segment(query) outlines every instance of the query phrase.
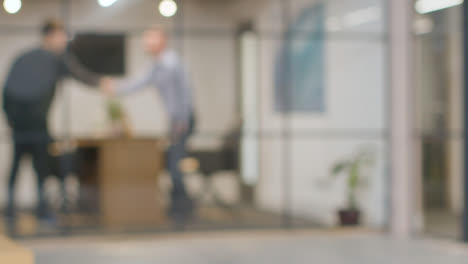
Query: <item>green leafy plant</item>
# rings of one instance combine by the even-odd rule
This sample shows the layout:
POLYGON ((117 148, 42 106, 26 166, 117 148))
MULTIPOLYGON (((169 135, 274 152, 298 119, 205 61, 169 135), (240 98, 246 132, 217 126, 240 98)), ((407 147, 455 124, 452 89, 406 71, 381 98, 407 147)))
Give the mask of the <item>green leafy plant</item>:
POLYGON ((331 176, 336 177, 344 174, 347 178, 347 185, 348 209, 358 210, 357 195, 359 188, 367 182, 367 173, 371 167, 373 167, 375 163, 375 157, 374 152, 368 149, 365 149, 358 152, 352 157, 350 159, 337 162, 331 169, 331 176))
POLYGON ((115 100, 109 100, 107 107, 108 109, 108 114, 109 118, 112 122, 116 122, 121 121, 124 117, 124 112, 121 103, 115 100))
POLYGON ((107 114, 109 119, 111 123, 111 133, 117 137, 126 137, 128 138, 133 136, 133 132, 127 117, 125 113, 124 108, 118 100, 114 99, 110 99, 107 103, 107 114))

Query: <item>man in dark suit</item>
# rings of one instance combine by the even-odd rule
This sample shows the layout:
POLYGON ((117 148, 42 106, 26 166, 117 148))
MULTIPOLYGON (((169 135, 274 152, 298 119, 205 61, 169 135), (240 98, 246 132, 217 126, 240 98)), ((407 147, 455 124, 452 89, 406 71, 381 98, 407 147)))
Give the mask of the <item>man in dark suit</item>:
POLYGON ((32 156, 33 166, 37 177, 38 199, 37 214, 39 218, 47 217, 48 213, 43 188, 45 179, 49 173, 49 156, 48 149, 51 139, 48 127, 48 115, 56 90, 58 82, 66 77, 71 76, 87 84, 105 86, 109 79, 101 78, 81 67, 75 58, 66 52, 67 44, 67 35, 63 25, 60 21, 50 20, 45 22, 41 29, 42 41, 41 46, 28 51, 18 56, 15 60, 8 75, 3 91, 3 107, 6 114, 8 123, 12 132, 14 151, 8 185, 8 193, 7 216, 14 218, 15 214, 14 198, 15 194, 15 186, 18 170, 22 157, 28 154, 32 156))

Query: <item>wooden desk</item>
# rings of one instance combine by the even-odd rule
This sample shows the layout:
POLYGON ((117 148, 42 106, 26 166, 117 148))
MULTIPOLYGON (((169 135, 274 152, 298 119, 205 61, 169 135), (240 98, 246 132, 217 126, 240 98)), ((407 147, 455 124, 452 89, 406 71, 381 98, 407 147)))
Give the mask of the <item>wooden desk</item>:
POLYGON ((157 139, 77 139, 79 163, 78 169, 81 191, 81 206, 87 211, 98 213, 100 222, 104 225, 114 227, 134 225, 152 225, 160 223, 164 216, 162 205, 158 198, 159 191, 158 184, 158 177, 163 168, 163 158, 164 154, 162 141, 157 139))

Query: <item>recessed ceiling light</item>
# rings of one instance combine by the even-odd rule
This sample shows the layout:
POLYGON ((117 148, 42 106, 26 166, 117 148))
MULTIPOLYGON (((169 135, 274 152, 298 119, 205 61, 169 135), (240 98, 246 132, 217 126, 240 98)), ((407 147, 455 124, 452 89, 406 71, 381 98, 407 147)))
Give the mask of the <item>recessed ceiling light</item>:
POLYGON ((98 0, 99 5, 103 7, 108 7, 112 5, 116 2, 118 1, 116 0, 98 0))
POLYGON ((172 0, 162 0, 159 5, 159 10, 161 15, 162 15, 165 17, 171 17, 175 15, 177 11, 178 8, 176 2, 172 0))
POLYGON ((22 1, 20 0, 4 0, 3 5, 4 8, 6 12, 10 14, 14 14, 20 11, 20 10, 22 6, 22 1))

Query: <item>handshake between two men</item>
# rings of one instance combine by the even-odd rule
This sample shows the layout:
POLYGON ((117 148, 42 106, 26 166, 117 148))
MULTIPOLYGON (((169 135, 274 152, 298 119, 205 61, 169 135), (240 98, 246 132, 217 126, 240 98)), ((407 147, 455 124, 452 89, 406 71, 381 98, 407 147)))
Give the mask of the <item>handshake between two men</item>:
POLYGON ((188 74, 182 61, 176 52, 168 47, 168 36, 162 28, 155 26, 150 28, 144 32, 143 41, 143 49, 151 61, 149 65, 139 77, 118 82, 109 77, 99 77, 83 68, 73 56, 66 53, 67 41, 67 35, 62 22, 55 20, 47 20, 41 28, 42 39, 41 46, 20 54, 12 65, 3 90, 3 107, 13 135, 14 156, 9 179, 9 185, 7 213, 14 216, 14 192, 17 173, 20 161, 24 155, 31 154, 38 180, 38 214, 39 218, 46 216, 47 212, 43 188, 48 172, 46 163, 44 159, 48 154, 47 147, 52 138, 48 128, 48 115, 58 82, 62 79, 69 76, 93 86, 99 86, 103 93, 109 96, 129 94, 150 86, 160 95, 169 118, 169 131, 171 138, 167 159, 173 185, 171 196, 172 201, 170 211, 170 215, 178 219, 190 216, 193 210, 193 204, 186 191, 183 181, 183 175, 179 167, 179 162, 185 157, 186 149, 186 143, 194 128, 194 110, 192 88, 188 74))
POLYGON ((100 89, 105 95, 110 97, 115 95, 116 85, 116 81, 111 77, 109 77, 105 76, 107 77, 102 77, 99 82, 99 87, 100 89))
POLYGON ((72 55, 66 53, 67 43, 67 35, 62 22, 55 20, 47 20, 41 28, 42 41, 40 46, 23 53, 18 56, 12 65, 3 90, 3 106, 12 134, 14 153, 9 179, 7 214, 13 216, 15 211, 14 204, 16 178, 20 162, 23 156, 31 154, 38 181, 38 205, 37 212, 39 218, 47 217, 46 203, 44 193, 44 181, 48 173, 47 163, 48 147, 53 138, 49 132, 48 125, 48 114, 53 101, 57 83, 64 78, 70 76, 92 86, 98 86, 108 96, 129 94, 150 86, 160 95, 168 115, 171 140, 167 153, 168 168, 171 175, 173 186, 171 197, 172 201, 169 215, 178 219, 190 216, 193 210, 193 204, 186 192, 182 173, 179 167, 179 162, 185 157, 187 140, 192 133, 194 125, 193 97, 191 83, 183 63, 176 52, 168 47, 168 37, 165 31, 159 27, 152 27, 144 32, 143 43, 143 49, 151 61, 149 65, 139 77, 118 82, 109 77, 99 77, 82 67, 72 55))

